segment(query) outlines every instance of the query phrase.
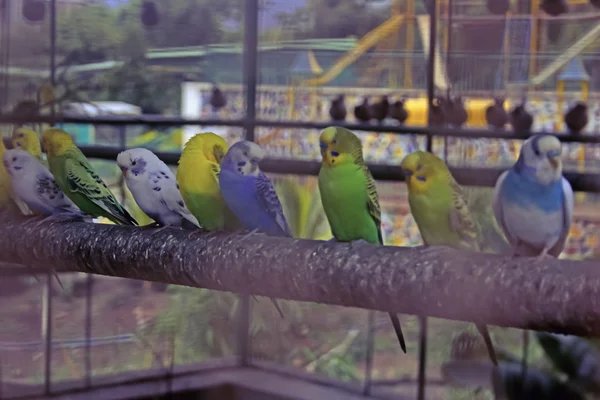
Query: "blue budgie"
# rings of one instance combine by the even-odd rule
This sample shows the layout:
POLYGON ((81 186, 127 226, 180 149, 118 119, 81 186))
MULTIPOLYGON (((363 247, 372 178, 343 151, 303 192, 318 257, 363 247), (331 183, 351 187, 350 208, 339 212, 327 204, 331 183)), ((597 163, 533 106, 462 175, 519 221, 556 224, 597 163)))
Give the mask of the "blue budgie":
POLYGON ((226 203, 233 212, 247 229, 264 233, 273 236, 282 236, 293 237, 287 222, 279 199, 271 182, 261 171, 258 164, 264 157, 264 152, 261 147, 250 141, 241 141, 230 147, 221 164, 221 171, 219 177, 219 183, 222 195, 226 203))
POLYGON ((549 255, 556 257, 563 251, 570 228, 574 205, 573 191, 568 181, 562 176, 561 143, 556 137, 548 135, 537 135, 530 138, 524 143, 517 161, 512 168, 502 174, 496 183, 493 201, 493 207, 496 218, 511 245, 514 255, 523 256, 537 256, 538 261, 549 255))
MULTIPOLYGON (((231 146, 222 161, 219 176, 219 183, 222 196, 227 205, 247 229, 264 233, 273 236, 279 236, 292 237, 292 235, 276 192, 271 182, 261 171, 258 164, 263 159, 265 154, 261 147, 250 141, 241 141, 231 146)), ((275 299, 270 298, 282 317, 283 314, 275 299)))

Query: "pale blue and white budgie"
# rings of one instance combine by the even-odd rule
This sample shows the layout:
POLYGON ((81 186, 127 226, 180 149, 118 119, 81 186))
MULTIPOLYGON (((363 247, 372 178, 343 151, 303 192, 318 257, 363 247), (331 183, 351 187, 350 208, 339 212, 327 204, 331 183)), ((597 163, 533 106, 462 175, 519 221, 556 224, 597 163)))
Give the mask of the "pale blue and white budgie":
POLYGON ((548 135, 537 135, 528 139, 523 145, 518 159, 512 168, 502 174, 496 182, 493 200, 493 207, 496 218, 512 248, 515 256, 537 256, 539 261, 548 255, 556 257, 563 251, 570 228, 574 205, 573 191, 568 181, 562 176, 561 143, 556 137, 548 135))
POLYGON ((219 177, 219 182, 222 196, 229 207, 246 228, 252 231, 258 231, 273 236, 283 236, 292 237, 292 235, 276 192, 271 182, 261 171, 258 164, 264 157, 265 153, 259 145, 248 141, 241 141, 230 147, 221 164, 221 171, 219 177))
POLYGON ((34 214, 45 217, 55 216, 66 217, 83 217, 81 210, 66 196, 56 183, 54 177, 47 167, 41 164, 39 160, 26 151, 19 149, 12 149, 5 152, 2 158, 4 166, 10 177, 14 194, 16 196, 27 205, 34 214))
MULTIPOLYGON (((248 141, 241 141, 231 146, 222 161, 219 177, 219 183, 222 196, 227 205, 245 227, 247 229, 264 233, 268 235, 293 237, 284 214, 281 203, 271 182, 261 171, 258 164, 264 158, 265 153, 259 145, 248 141)), ((270 298, 282 318, 283 314, 275 299, 270 298)))
POLYGON ((190 212, 186 206, 180 192, 175 176, 168 166, 151 151, 143 148, 135 148, 121 152, 117 157, 117 163, 122 171, 127 185, 139 207, 160 226, 189 227, 200 227, 198 221, 190 212))

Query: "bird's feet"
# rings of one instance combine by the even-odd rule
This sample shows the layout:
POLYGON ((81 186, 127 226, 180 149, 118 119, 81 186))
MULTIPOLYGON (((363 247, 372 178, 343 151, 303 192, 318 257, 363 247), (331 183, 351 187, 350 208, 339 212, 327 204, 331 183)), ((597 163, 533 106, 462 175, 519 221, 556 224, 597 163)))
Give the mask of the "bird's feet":
POLYGON ((147 229, 160 228, 161 226, 161 224, 157 222, 154 222, 152 223, 138 227, 141 229, 147 229))
POLYGON ((426 245, 424 249, 423 248, 423 253, 429 255, 443 256, 447 256, 456 251, 456 250, 448 246, 442 245, 426 245))
POLYGON ((246 240, 252 236, 259 232, 259 229, 253 229, 243 236, 240 240, 240 242, 246 240))
POLYGON ((367 245, 371 245, 370 243, 365 240, 361 238, 362 239, 355 240, 350 242, 350 246, 353 247, 357 247, 367 245))

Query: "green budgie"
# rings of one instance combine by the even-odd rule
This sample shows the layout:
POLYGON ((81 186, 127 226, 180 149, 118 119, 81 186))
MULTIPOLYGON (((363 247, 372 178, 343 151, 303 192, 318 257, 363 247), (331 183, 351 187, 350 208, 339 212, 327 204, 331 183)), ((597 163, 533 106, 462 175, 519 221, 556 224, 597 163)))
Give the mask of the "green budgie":
MULTIPOLYGON (((362 151, 362 143, 356 135, 347 129, 333 126, 327 128, 321 132, 320 139, 321 152, 323 160, 318 179, 323 206, 333 234, 336 241, 347 242, 363 240, 369 243, 377 245, 383 245, 383 239, 381 229, 381 212, 374 179, 364 161, 362 151)), ((406 353, 406 346, 398 317, 394 313, 389 313, 396 334, 402 350, 406 353)))
POLYGON ((42 136, 42 142, 48 157, 50 169, 59 187, 84 213, 94 217, 105 217, 117 224, 128 225, 137 225, 137 223, 116 199, 108 187, 96 173, 82 152, 76 147, 72 138, 67 132, 57 128, 48 128, 42 136))
MULTIPOLYGON (((422 237, 426 245, 441 245, 464 250, 494 252, 501 247, 504 240, 504 246, 508 245, 505 239, 498 230, 497 243, 493 243, 488 233, 491 229, 482 225, 489 225, 489 220, 474 219, 469 208, 469 204, 476 204, 475 200, 468 201, 463 191, 454 179, 446 165, 441 159, 429 152, 417 151, 406 156, 402 162, 402 170, 405 176, 409 194, 409 205, 422 237)), ((483 337, 490 357, 493 363, 497 366, 497 359, 489 333, 485 325, 475 325, 483 337)))

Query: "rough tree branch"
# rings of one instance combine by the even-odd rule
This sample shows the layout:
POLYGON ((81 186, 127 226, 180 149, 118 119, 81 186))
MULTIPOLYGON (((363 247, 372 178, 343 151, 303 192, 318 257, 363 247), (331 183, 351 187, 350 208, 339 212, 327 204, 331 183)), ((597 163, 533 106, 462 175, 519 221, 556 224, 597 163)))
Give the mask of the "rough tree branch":
POLYGON ((0 261, 129 278, 149 280, 209 289, 365 308, 485 323, 495 325, 585 335, 600 335, 600 264, 590 262, 562 261, 549 259, 536 264, 533 259, 516 258, 452 251, 427 251, 420 247, 377 247, 366 244, 352 244, 268 237, 257 233, 245 239, 243 235, 220 233, 190 233, 174 229, 155 230, 109 225, 53 222, 36 225, 40 221, 2 215, 0 219, 0 261))

